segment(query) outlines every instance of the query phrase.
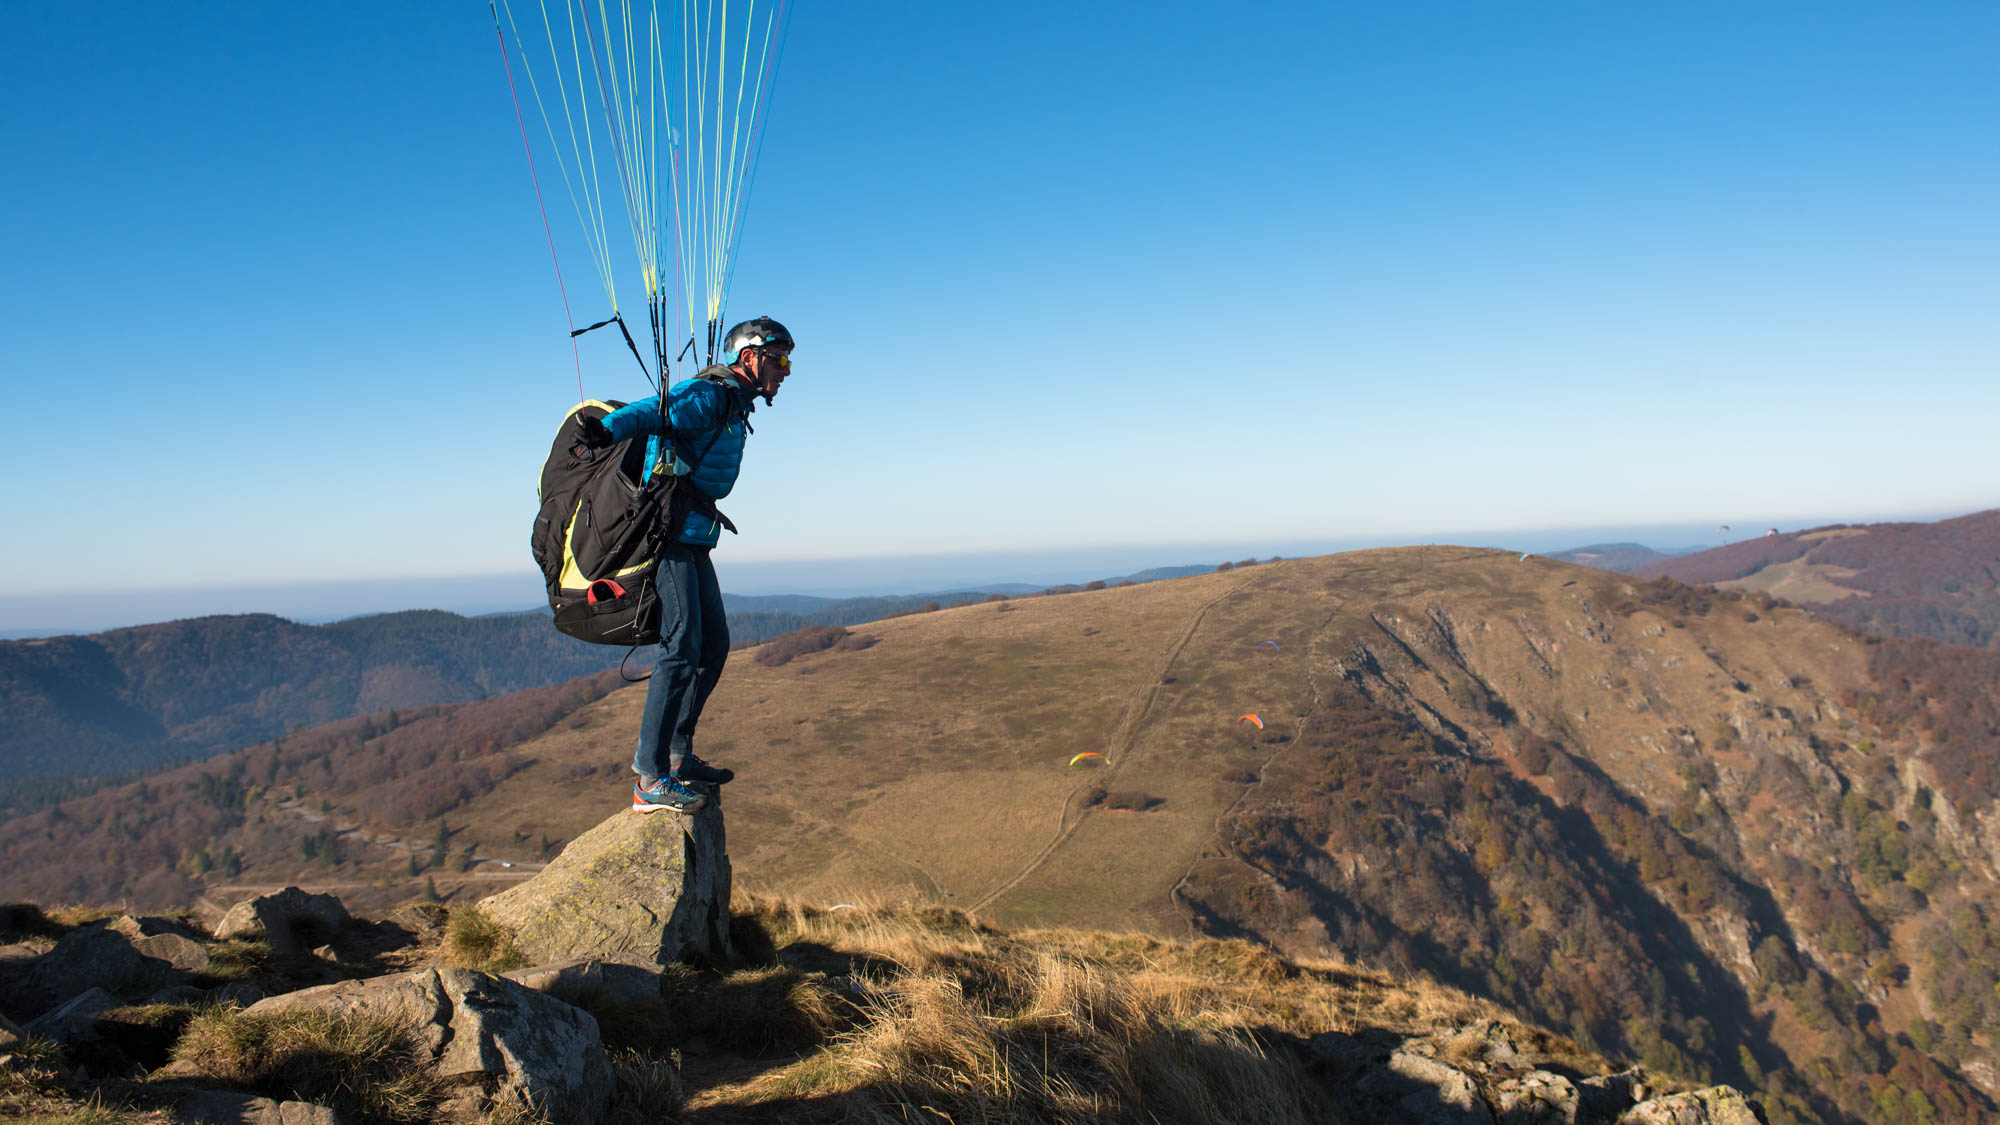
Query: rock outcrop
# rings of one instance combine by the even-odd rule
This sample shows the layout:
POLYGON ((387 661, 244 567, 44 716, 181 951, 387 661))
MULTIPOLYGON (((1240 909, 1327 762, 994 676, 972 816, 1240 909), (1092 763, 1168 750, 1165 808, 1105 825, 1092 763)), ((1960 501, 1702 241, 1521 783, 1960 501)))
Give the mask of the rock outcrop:
POLYGON ((1421 1125, 1747 1125, 1758 1120, 1746 1098, 1732 1087, 1720 1086, 1645 1100, 1649 1091, 1647 1075, 1638 1069, 1578 1079, 1553 1062, 1536 1065, 1534 1051, 1520 1048, 1500 1022, 1485 1022, 1412 1039, 1374 1030, 1353 1036, 1331 1031, 1305 1043, 1308 1066, 1328 1087, 1350 1120, 1412 1122, 1421 1125))
POLYGON ((214 931, 218 939, 265 936, 275 954, 288 956, 301 955, 353 922, 344 904, 334 895, 308 893, 296 887, 287 887, 281 891, 240 902, 226 913, 214 931))
POLYGON ((162 920, 123 916, 75 929, 34 960, 23 978, 9 991, 8 1000, 17 1011, 42 1012, 94 988, 139 995, 186 982, 191 974, 207 967, 207 955, 200 943, 162 920))
POLYGON ((392 1021, 408 1026, 428 1053, 441 1079, 463 1092, 442 1111, 445 1117, 477 1116, 497 1107, 533 1108, 554 1125, 587 1125, 601 1120, 613 1094, 615 1080, 593 1017, 569 1004, 506 979, 468 970, 428 969, 397 976, 319 986, 265 999, 245 1010, 245 1016, 272 1015, 303 1009, 315 1009, 343 1016, 392 1021))
POLYGON ((1727 1085, 1671 1095, 1648 1101, 1634 1107, 1619 1118, 1618 1125, 1760 1125, 1761 1120, 1744 1095, 1727 1085))
POLYGON ((485 916, 511 931, 517 948, 533 962, 553 963, 580 959, 663 965, 698 955, 723 958, 732 954, 729 935, 730 868, 719 801, 713 801, 693 818, 666 812, 638 815, 623 811, 572 841, 548 868, 529 881, 479 902, 485 916))

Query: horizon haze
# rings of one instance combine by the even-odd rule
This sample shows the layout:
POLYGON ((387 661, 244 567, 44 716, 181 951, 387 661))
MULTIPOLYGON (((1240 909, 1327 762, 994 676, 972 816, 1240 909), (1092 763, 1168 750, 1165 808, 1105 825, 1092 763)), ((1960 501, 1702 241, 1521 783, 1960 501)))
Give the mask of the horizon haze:
MULTIPOLYGON (((1695 550, 1759 536, 1769 524, 1754 520, 1720 535, 1717 526, 1687 523, 1490 531, 1451 531, 1405 539, 1283 540, 1260 543, 1107 545, 1047 551, 983 552, 825 559, 735 559, 717 555, 717 569, 728 596, 800 595, 839 598, 979 590, 1012 585, 1039 588, 1117 578, 1148 569, 1280 557, 1291 558, 1386 546, 1459 545, 1543 554, 1612 542, 1637 542, 1669 553, 1695 550)), ((539 573, 526 564, 517 573, 97 592, 87 602, 44 595, 0 594, 0 641, 84 633, 220 614, 269 613, 307 625, 416 609, 437 609, 469 616, 537 610, 547 602, 539 573)), ((1796 518, 1776 524, 1787 531, 1833 523, 1930 522, 1966 512, 1796 518)))

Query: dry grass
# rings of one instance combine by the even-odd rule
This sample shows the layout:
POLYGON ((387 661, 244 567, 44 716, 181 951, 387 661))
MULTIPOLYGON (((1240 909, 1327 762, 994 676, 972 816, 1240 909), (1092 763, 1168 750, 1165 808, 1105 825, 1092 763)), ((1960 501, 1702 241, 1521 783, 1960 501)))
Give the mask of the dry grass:
POLYGON ((391 1022, 338 1016, 322 1010, 303 1009, 262 1016, 217 1008, 194 1018, 174 1050, 175 1070, 194 1072, 277 1100, 303 1100, 333 1107, 344 1122, 409 1123, 427 1121, 442 1089, 425 1052, 409 1028, 391 1022))
MULTIPOLYGON (((1353 1026, 1355 1012, 1389 998, 1410 1009, 1440 1006, 1443 996, 1409 995, 1386 978, 1336 964, 1300 965, 1261 947, 1234 941, 1168 942, 1148 937, 1061 930, 1002 933, 957 910, 866 901, 838 910, 747 894, 734 905, 771 935, 785 964, 814 967, 854 1010, 848 1025, 806 1056, 741 1083, 700 1093, 690 1103, 705 1113, 786 1120, 1009 1122, 1300 1122, 1332 1119, 1292 1053, 1271 1041, 1353 1026)), ((1454 1007, 1491 1015, 1490 1009, 1460 997, 1454 1007)))
POLYGON ((441 953, 446 963, 454 967, 496 973, 526 966, 527 960, 516 947, 510 933, 475 907, 468 906, 452 911, 446 924, 441 953))
POLYGON ((689 1105, 703 1120, 1010 1122, 1292 1122, 1337 1120, 1322 1088, 1307 1076, 1292 1045, 1319 1032, 1378 1030, 1447 1042, 1455 1029, 1498 1019, 1519 1042, 1588 1070, 1611 1068, 1556 1036, 1512 1023, 1492 1005, 1421 978, 1402 980, 1335 961, 1291 961, 1267 948, 1236 940, 1167 941, 1142 935, 1063 930, 1002 932, 956 910, 865 900, 838 911, 768 896, 740 895, 734 907, 771 936, 783 965, 815 971, 853 1011, 846 1025, 798 1060, 692 1095, 689 1105))
POLYGON ((610 1058, 616 1080, 616 1094, 606 1119, 607 1125, 643 1125, 676 1119, 685 1105, 686 1094, 678 1072, 670 1061, 648 1057, 636 1050, 613 1051, 610 1058))

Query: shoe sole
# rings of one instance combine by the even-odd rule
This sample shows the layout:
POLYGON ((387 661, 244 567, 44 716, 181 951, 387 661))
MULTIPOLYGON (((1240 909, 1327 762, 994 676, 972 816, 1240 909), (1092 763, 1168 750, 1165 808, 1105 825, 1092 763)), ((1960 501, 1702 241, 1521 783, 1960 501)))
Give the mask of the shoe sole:
POLYGON ((699 812, 706 807, 706 800, 695 802, 686 806, 676 806, 633 801, 632 809, 635 813, 646 814, 661 811, 669 811, 689 815, 699 812))

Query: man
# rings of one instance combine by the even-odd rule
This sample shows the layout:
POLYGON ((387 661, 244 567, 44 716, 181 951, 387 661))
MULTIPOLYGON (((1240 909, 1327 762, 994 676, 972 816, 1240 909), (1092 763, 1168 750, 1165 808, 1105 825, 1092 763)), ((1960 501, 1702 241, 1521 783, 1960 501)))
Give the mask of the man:
POLYGON ((733 779, 733 770, 711 766, 693 752, 693 736, 705 703, 717 683, 730 648, 727 621, 710 554, 728 520, 714 506, 731 492, 739 471, 756 396, 770 404, 790 371, 791 334, 777 321, 762 317, 734 326, 723 339, 723 361, 670 388, 665 418, 657 396, 633 403, 585 426, 585 444, 600 447, 649 433, 647 465, 662 465, 680 477, 673 492, 667 540, 662 546, 656 579, 662 615, 658 661, 649 682, 633 769, 639 775, 633 791, 633 810, 643 814, 664 809, 691 815, 707 805, 707 797, 689 783, 719 785, 733 779))

